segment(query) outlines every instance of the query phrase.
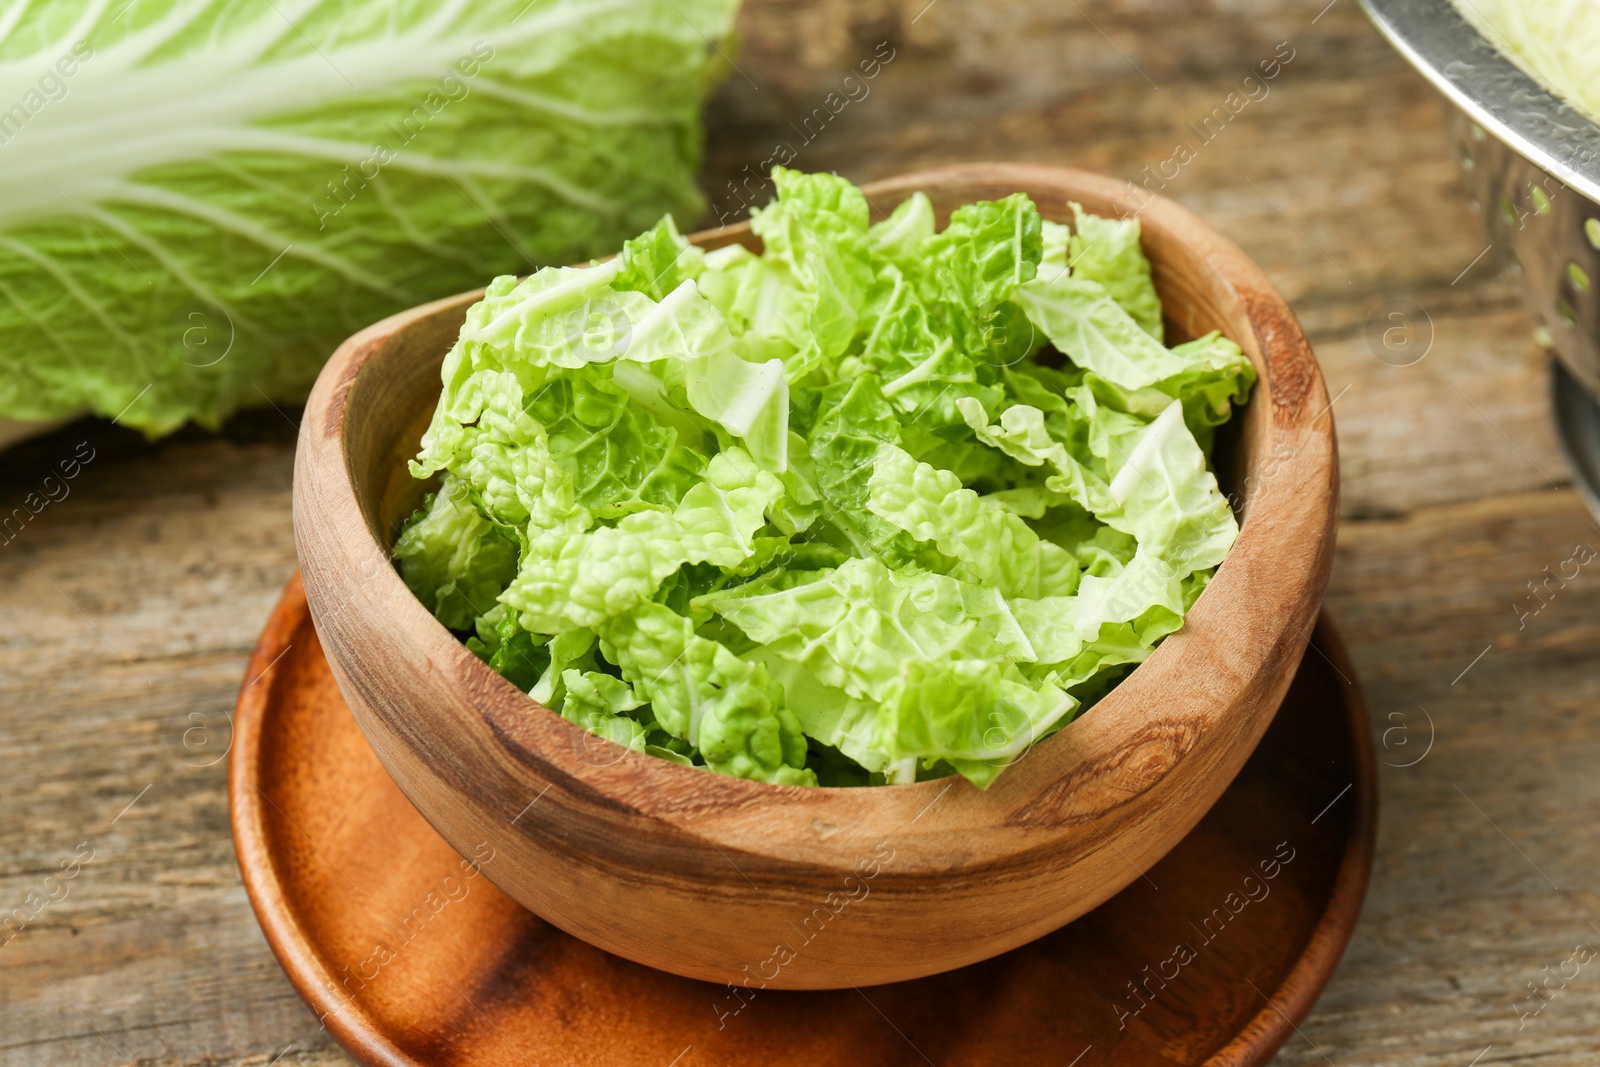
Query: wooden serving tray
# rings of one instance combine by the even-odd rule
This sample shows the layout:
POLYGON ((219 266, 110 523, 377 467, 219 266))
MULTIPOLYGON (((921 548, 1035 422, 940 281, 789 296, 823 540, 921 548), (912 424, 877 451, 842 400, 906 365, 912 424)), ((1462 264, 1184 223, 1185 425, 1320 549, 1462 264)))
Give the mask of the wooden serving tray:
MULTIPOLYGON (((1246 1067, 1266 1062, 1310 1009, 1344 950, 1365 894, 1374 845, 1376 774, 1364 702, 1338 636, 1325 616, 1274 724, 1236 780, 1187 838, 1123 892, 1078 921, 1021 949, 960 970, 897 985, 815 992, 746 991, 673 976, 609 955, 549 925, 495 889, 492 849, 465 859, 451 849, 405 799, 373 755, 333 682, 296 576, 275 609, 255 650, 238 703, 230 768, 231 820, 244 882, 267 939, 301 996, 357 1062, 388 1065, 521 1064, 703 1067, 710 1064, 1063 1065, 1246 1067)), ((848 906, 871 909, 869 882, 848 906)))

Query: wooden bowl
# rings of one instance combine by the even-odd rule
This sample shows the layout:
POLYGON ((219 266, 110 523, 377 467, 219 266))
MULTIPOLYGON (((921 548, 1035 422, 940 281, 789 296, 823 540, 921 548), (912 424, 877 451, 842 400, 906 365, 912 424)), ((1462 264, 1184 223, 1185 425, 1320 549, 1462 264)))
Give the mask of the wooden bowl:
MULTIPOLYGON (((397 523, 418 504, 421 487, 405 471, 440 391, 440 364, 478 292, 438 301, 389 318, 345 341, 322 372, 306 408, 296 462, 293 517, 306 594, 337 683, 381 762, 419 812, 464 856, 495 852, 485 873, 512 897, 559 928, 615 954, 681 975, 757 988, 829 988, 910 980, 988 958, 1041 936, 1108 900, 1183 838, 1236 776, 1277 711, 1315 622, 1331 564, 1338 489, 1334 436, 1321 374, 1294 315, 1257 267, 1237 248, 1178 205, 1085 172, 1045 166, 976 164, 915 173, 864 188, 879 215, 917 189, 928 193, 942 217, 959 204, 1026 191, 1049 219, 1069 220, 1071 200, 1102 216, 1141 210, 1145 243, 1175 339, 1220 329, 1252 358, 1261 380, 1218 451, 1219 478, 1241 506, 1241 536, 1183 626, 1087 715, 1039 745, 984 793, 957 779, 865 789, 779 787, 720 776, 611 746, 541 707, 479 661, 411 595, 388 558, 397 523)), ((754 240, 744 224, 695 236, 706 248, 754 240)))

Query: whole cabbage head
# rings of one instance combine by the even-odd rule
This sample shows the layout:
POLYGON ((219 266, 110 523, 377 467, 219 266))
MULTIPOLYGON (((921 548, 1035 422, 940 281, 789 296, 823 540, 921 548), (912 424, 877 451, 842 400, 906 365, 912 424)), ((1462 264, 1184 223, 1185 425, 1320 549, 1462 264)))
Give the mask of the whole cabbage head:
POLYGON ((416 303, 482 285, 490 277, 601 255, 669 211, 689 223, 702 208, 693 180, 700 153, 699 113, 709 87, 724 68, 736 0, 12 0, 0 10, 0 417, 39 421, 93 411, 155 435, 192 420, 211 427, 239 406, 300 398, 336 342, 365 324, 416 303))

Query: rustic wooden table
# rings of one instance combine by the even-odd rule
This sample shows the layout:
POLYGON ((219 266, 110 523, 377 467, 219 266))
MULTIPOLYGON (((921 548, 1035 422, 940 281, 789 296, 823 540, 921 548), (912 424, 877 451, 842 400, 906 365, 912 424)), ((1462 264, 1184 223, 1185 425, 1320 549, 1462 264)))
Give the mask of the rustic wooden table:
MULTIPOLYGON (((725 212, 767 198, 754 169, 787 147, 797 166, 867 179, 938 162, 998 158, 1067 163, 1141 180, 1147 165, 1173 195, 1237 240, 1284 289, 1317 348, 1333 392, 1344 466, 1343 523, 1329 606, 1351 647, 1371 703, 1383 767, 1381 840, 1367 909, 1343 965, 1312 1015, 1275 1061, 1287 1065, 1593 1064, 1600 1035, 1600 883, 1590 865, 1600 858, 1600 729, 1586 718, 1599 702, 1600 579, 1590 572, 1600 534, 1569 486, 1547 415, 1545 365, 1509 283, 1496 277, 1427 87, 1373 32, 1351 0, 1078 0, 856 0, 752 0, 742 19, 743 49, 710 114, 707 187, 725 212), (1278 76, 1246 85, 1246 76, 1276 57, 1278 76)), ((243 415, 217 436, 188 431, 152 446, 105 424, 81 423, 0 457, 0 503, 9 511, 61 458, 91 456, 63 499, 0 551, 0 912, 23 905, 64 862, 75 873, 19 934, 0 943, 0 1064, 343 1063, 271 958, 241 889, 228 832, 224 762, 231 706, 255 635, 295 564, 289 501, 295 410, 243 415)))

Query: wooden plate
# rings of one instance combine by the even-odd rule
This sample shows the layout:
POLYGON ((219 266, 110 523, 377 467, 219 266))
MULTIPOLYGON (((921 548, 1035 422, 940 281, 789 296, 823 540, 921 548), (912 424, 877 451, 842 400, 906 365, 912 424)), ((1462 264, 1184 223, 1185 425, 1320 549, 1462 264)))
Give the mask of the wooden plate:
MULTIPOLYGON (((1098 909, 1047 937, 978 965, 902 984, 819 992, 734 988, 681 978, 606 954, 538 919, 491 885, 493 850, 463 860, 402 796, 371 751, 333 682, 296 576, 273 613, 254 654, 238 704, 230 766, 231 818, 243 879, 268 941, 301 995, 354 1058, 363 1064, 730 1065, 768 1064, 1121 1065, 1238 1067, 1264 1063, 1289 1036, 1329 977, 1351 934, 1369 877, 1375 830, 1375 771, 1364 703, 1339 639, 1325 617, 1273 727, 1222 799, 1167 857, 1098 909)), ((872 908, 868 884, 849 908, 872 908)))

